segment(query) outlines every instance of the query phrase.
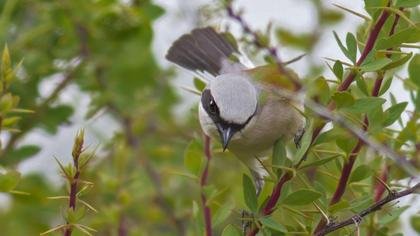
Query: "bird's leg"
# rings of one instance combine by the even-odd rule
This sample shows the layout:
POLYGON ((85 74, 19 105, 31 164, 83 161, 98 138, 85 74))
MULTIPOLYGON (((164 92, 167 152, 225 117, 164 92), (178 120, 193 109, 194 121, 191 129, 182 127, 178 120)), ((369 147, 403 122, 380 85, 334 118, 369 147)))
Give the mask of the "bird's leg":
POLYGON ((253 213, 245 210, 241 210, 241 215, 242 229, 243 235, 246 235, 248 231, 252 228, 253 218, 254 217, 253 213))
POLYGON ((306 129, 302 128, 300 129, 299 129, 295 135, 294 140, 294 142, 296 146, 296 148, 300 148, 301 146, 301 140, 305 132, 305 130, 306 129))
POLYGON ((264 185, 264 180, 260 173, 256 172, 258 171, 251 170, 251 173, 253 177, 256 189, 256 195, 258 199, 259 194, 260 194, 262 189, 264 185))

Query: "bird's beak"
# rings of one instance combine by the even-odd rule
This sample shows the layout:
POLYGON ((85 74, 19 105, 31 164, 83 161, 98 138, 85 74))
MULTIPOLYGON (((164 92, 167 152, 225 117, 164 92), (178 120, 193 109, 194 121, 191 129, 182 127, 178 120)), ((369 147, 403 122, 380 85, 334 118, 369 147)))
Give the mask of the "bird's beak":
POLYGON ((231 139, 234 133, 235 133, 231 127, 226 127, 218 126, 218 129, 221 137, 221 141, 223 146, 223 151, 225 151, 226 150, 231 139))

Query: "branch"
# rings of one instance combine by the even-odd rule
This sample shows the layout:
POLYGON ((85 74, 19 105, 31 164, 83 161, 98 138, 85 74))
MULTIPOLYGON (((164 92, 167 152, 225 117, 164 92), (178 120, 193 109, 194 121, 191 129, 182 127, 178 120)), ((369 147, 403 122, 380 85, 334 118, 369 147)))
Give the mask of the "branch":
POLYGON ((244 32, 249 35, 253 38, 253 43, 256 47, 260 49, 265 50, 270 54, 275 61, 280 74, 285 76, 294 86, 295 90, 298 91, 303 87, 299 80, 294 77, 296 76, 291 75, 289 71, 283 66, 297 60, 304 56, 303 55, 297 58, 287 62, 283 63, 279 55, 277 48, 273 47, 266 43, 264 41, 258 33, 252 30, 245 20, 243 18, 240 13, 233 10, 232 4, 230 1, 226 6, 226 10, 229 17, 237 21, 240 25, 244 32))
MULTIPOLYGON (((359 66, 363 63, 367 56, 372 50, 378 38, 379 33, 389 16, 389 12, 384 9, 380 15, 378 20, 370 32, 367 40, 366 45, 361 54, 361 55, 357 61, 356 65, 359 66)), ((344 81, 340 85, 337 89, 337 91, 346 91, 354 80, 357 74, 351 71, 344 81)), ((323 123, 314 129, 312 140, 310 144, 314 143, 317 138, 324 127, 325 127, 326 123, 323 123)), ((396 18, 392 27, 390 34, 393 34, 398 21, 400 17, 396 18)), ((307 151, 298 163, 297 166, 298 168, 306 158, 308 153, 307 151)), ((329 110, 335 110, 335 104, 332 100, 328 105, 329 110)), ((391 1, 389 1, 388 6, 390 5, 391 1)), ((376 81, 375 84, 376 87, 376 81)))
MULTIPOLYGON (((339 202, 344 194, 347 187, 347 183, 352 171, 354 164, 361 149, 365 143, 363 139, 359 137, 356 146, 352 150, 348 159, 345 163, 341 172, 339 182, 335 191, 329 203, 330 206, 335 204, 339 202)), ((383 73, 379 73, 371 93, 372 97, 376 97, 378 96, 383 79, 383 73)), ((396 15, 390 31, 388 35, 391 36, 394 34, 395 30, 400 18, 399 15, 396 15)), ((317 232, 323 228, 327 222, 323 217, 316 227, 315 232, 317 232)), ((363 124, 363 134, 368 130, 369 122, 367 115, 365 114, 363 124)), ((403 160, 392 150, 387 148, 391 152, 387 154, 392 156, 395 161, 403 160)), ((384 24, 383 19, 388 15, 384 11, 379 18, 378 23, 384 24)), ((365 48, 369 46, 370 47, 374 47, 372 43, 369 44, 369 40, 373 37, 369 37, 368 42, 365 48)), ((406 168, 411 169, 408 163, 403 164, 406 168)), ((362 52, 362 55, 358 62, 362 59, 366 58, 362 52)), ((390 57, 390 54, 387 54, 387 57, 390 57)), ((392 48, 389 48, 388 51, 392 50, 392 48)), ((376 27, 372 30, 375 31, 376 27)))
MULTIPOLYGON (((370 33, 367 40, 366 45, 360 57, 356 63, 357 66, 360 66, 364 61, 373 48, 377 40, 379 34, 383 26, 388 18, 390 14, 387 10, 384 9, 378 19, 376 23, 370 32, 370 33)), ((339 87, 337 90, 340 91, 344 91, 348 89, 351 84, 354 80, 356 75, 357 74, 353 72, 348 75, 348 76, 339 87)), ((389 7, 391 3, 391 1, 389 1, 387 5, 389 7)))
MULTIPOLYGON (((407 170, 412 173, 412 169, 406 159, 402 158, 392 150, 385 146, 368 139, 364 132, 365 130, 361 132, 345 122, 345 120, 335 116, 329 111, 335 108, 334 102, 330 102, 327 109, 326 109, 311 101, 309 102, 305 102, 306 105, 311 107, 312 110, 320 116, 330 121, 335 121, 347 129, 359 139, 358 143, 352 152, 351 159, 355 160, 357 155, 364 143, 366 143, 377 151, 384 152, 407 170)), ((257 33, 251 30, 248 24, 243 19, 240 14, 235 13, 232 8, 231 3, 228 3, 226 7, 229 16, 239 22, 243 30, 254 38, 254 45, 260 48, 266 49, 276 61, 279 68, 279 73, 284 73, 285 70, 278 55, 276 48, 261 44, 257 33)), ((388 11, 384 9, 381 14, 376 23, 370 32, 365 47, 356 63, 359 67, 364 61, 373 48, 378 38, 378 36, 383 26, 390 15, 388 11)), ((280 196, 283 184, 293 178, 289 173, 285 173, 276 185, 266 205, 263 209, 263 214, 267 215, 271 214, 280 196)), ((338 88, 337 91, 344 91, 348 89, 356 77, 356 73, 351 72, 338 88)), ((354 162, 350 161, 347 167, 343 168, 344 176, 341 182, 345 183, 338 186, 345 186, 339 189, 340 191, 344 192, 347 179, 345 176, 349 177, 354 162)), ((326 122, 314 129, 311 143, 314 143, 326 123, 326 122)), ((382 78, 375 81, 375 85, 373 90, 372 95, 377 96, 382 80, 382 78)), ((299 92, 302 87, 299 81, 292 81, 299 92)), ((306 158, 307 152, 303 157, 295 166, 297 169, 301 164, 306 158)), ((256 235, 258 228, 254 228, 248 235, 256 235)), ((391 32, 393 34, 397 23, 394 22, 391 32)), ((364 129, 367 128, 368 121, 366 117, 365 122, 364 129)), ((391 4, 388 1, 388 6, 391 4)))
MULTIPOLYGON (((79 167, 79 159, 81 154, 83 150, 84 137, 84 133, 82 129, 76 136, 72 152, 73 161, 73 165, 75 172, 74 176, 70 179, 69 178, 70 184, 69 203, 68 208, 75 212, 76 208, 77 197, 78 187, 77 189, 81 171, 79 167)), ((69 222, 66 223, 70 226, 65 227, 64 236, 71 236, 72 234, 72 226, 69 225, 69 222)))
POLYGON ((211 142, 210 138, 206 135, 204 137, 204 153, 206 157, 206 163, 200 180, 201 192, 201 204, 202 204, 204 220, 206 232, 206 236, 212 236, 212 229, 211 214, 210 209, 207 205, 207 202, 206 197, 204 192, 204 188, 207 183, 209 167, 211 156, 210 142, 211 142))
POLYGON ((327 225, 322 230, 315 234, 315 236, 322 236, 339 229, 353 224, 359 224, 361 219, 362 218, 372 213, 381 209, 385 205, 390 202, 403 197, 414 193, 419 194, 420 188, 420 183, 417 183, 416 185, 406 190, 398 192, 389 193, 388 196, 377 202, 366 209, 351 217, 345 220, 338 222, 333 222, 327 225))

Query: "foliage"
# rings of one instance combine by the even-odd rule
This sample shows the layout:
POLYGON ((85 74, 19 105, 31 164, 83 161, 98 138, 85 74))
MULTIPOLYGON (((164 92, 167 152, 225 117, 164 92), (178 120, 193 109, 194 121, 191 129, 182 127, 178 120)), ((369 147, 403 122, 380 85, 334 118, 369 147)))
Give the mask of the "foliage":
MULTIPOLYGON (((0 192, 10 200, 0 212, 0 226, 3 235, 60 235, 72 228, 73 235, 203 235, 210 221, 213 235, 241 235, 243 209, 247 210, 246 219, 252 223, 252 229, 260 235, 310 234, 326 226, 327 220, 341 221, 392 195, 388 190, 403 190, 408 188, 410 174, 395 160, 362 141, 336 120, 329 123, 308 104, 303 112, 308 122, 299 150, 290 143, 276 142, 272 157, 264 163, 270 174, 260 195, 256 197, 254 184, 247 171, 230 153, 221 151, 221 146, 202 137, 195 108, 181 121, 174 120, 174 110, 179 101, 176 89, 172 82, 174 72, 160 67, 152 50, 154 22, 166 12, 150 0, 121 1, 117 0, 27 1, 8 0, 0 3, 0 45, 6 45, 2 53, 0 72, 0 119, 2 139, 0 157, 0 192), (82 131, 76 137, 69 164, 54 162, 54 154, 48 154, 64 178, 60 186, 50 183, 41 174, 21 175, 17 170, 20 164, 36 155, 43 148, 29 143, 22 146, 22 141, 27 135, 39 132, 51 135, 72 121, 72 115, 81 109, 62 102, 59 98, 69 86, 75 86, 91 98, 86 120, 95 122, 93 118, 105 113, 118 123, 118 130, 90 160, 95 149, 85 143, 82 131), (46 84, 51 84, 52 90, 46 96, 41 89, 46 84), (69 199, 75 200, 76 205, 68 204, 69 199), (76 182, 76 192, 70 189, 76 182)), ((308 74, 298 72, 307 100, 328 108, 330 112, 381 145, 385 145, 409 163, 418 173, 419 162, 420 55, 418 51, 420 39, 419 22, 420 18, 419 1, 405 0, 391 1, 365 0, 365 12, 356 12, 343 6, 326 6, 321 0, 311 0, 317 14, 315 27, 306 33, 298 34, 287 28, 273 24, 264 29, 244 28, 246 22, 238 22, 243 31, 236 43, 254 59, 265 58, 267 63, 276 63, 281 59, 272 53, 278 44, 310 55, 316 50, 324 34, 335 38, 345 60, 330 58, 324 63, 309 58, 308 74), (340 34, 333 31, 345 14, 364 19, 356 32, 340 34), (396 92, 409 94, 411 99, 403 102, 396 92)), ((408 208, 399 204, 385 206, 383 211, 377 211, 363 218, 359 228, 361 235, 396 235, 400 230, 398 217, 408 208)), ((229 1, 220 1, 209 9, 208 17, 216 19, 237 7, 229 1)), ((191 78, 195 86, 194 91, 202 91, 205 85, 201 79, 191 78)), ((355 231, 355 225, 336 230, 335 236, 355 231)), ((419 218, 417 214, 410 219, 413 229, 419 231, 419 218)), ((228 24, 238 24, 233 20, 228 24)))

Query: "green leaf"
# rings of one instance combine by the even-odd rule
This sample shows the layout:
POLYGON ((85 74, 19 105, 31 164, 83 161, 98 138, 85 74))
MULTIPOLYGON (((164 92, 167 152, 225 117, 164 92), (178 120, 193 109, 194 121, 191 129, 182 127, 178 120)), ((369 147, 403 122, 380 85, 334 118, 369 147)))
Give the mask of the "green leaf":
MULTIPOLYGON (((272 165, 274 166, 284 166, 287 159, 286 148, 286 147, 282 140, 280 138, 279 141, 278 139, 273 147, 272 161, 272 165)), ((278 178, 281 174, 281 171, 283 171, 279 168, 273 168, 273 172, 276 173, 276 174, 278 178)))
POLYGON ((412 26, 408 27, 405 29, 400 31, 389 37, 383 37, 382 39, 378 40, 378 42, 375 47, 377 49, 383 49, 394 48, 399 46, 403 43, 416 43, 420 41, 420 31, 418 28, 418 24, 417 27, 412 26))
POLYGON ((342 61, 337 60, 334 64, 333 68, 333 72, 339 81, 342 81, 343 77, 343 66, 341 62, 342 61))
POLYGON ((392 124, 397 120, 399 119, 403 111, 404 111, 408 104, 407 102, 402 102, 392 106, 385 111, 387 114, 387 116, 384 122, 384 127, 386 127, 392 124))
POLYGON ((10 152, 5 160, 4 160, 7 164, 16 163, 20 162, 37 154, 42 149, 38 146, 34 145, 26 145, 15 149, 10 152))
POLYGON ((371 176, 372 174, 372 170, 366 165, 361 165, 357 167, 351 174, 349 182, 357 182, 365 179, 371 176))
POLYGON ((415 215, 411 217, 410 220, 411 225, 414 230, 418 233, 420 233, 420 215, 415 215))
POLYGON ((284 29, 278 28, 276 32, 276 35, 279 40, 283 45, 287 45, 295 48, 302 49, 306 51, 310 50, 311 48, 314 44, 314 38, 312 34, 310 33, 294 33, 288 30, 284 29))
POLYGON ((302 189, 295 192, 294 192, 287 196, 283 203, 289 205, 304 205, 309 204, 321 197, 323 195, 320 193, 312 190, 306 189, 302 189))
POLYGON ((194 77, 194 85, 197 90, 202 92, 205 89, 206 85, 203 81, 198 78, 194 77))
POLYGON ((16 187, 19 182, 21 177, 20 173, 15 170, 9 170, 5 173, 0 173, 0 192, 8 192, 12 190, 16 187))
POLYGON ((386 91, 387 92, 391 85, 393 80, 393 76, 389 76, 391 77, 387 77, 383 82, 379 92, 378 95, 379 96, 383 95, 386 91))
POLYGON ((234 208, 234 204, 231 203, 233 202, 227 202, 221 206, 218 210, 213 217, 213 224, 215 227, 224 222, 230 214, 231 212, 234 208))
POLYGON ((363 64, 360 68, 362 72, 372 72, 380 70, 392 62, 392 60, 388 58, 384 57, 385 58, 380 58, 372 61, 366 64, 363 64))
POLYGON ((288 232, 286 228, 281 224, 278 222, 274 220, 270 217, 264 217, 260 219, 260 221, 263 225, 264 226, 269 228, 273 230, 285 233, 288 232))
POLYGON ((335 102, 338 109, 345 107, 348 107, 354 104, 355 100, 351 94, 349 92, 345 91, 346 92, 336 92, 332 97, 333 101, 335 102))
POLYGON ((301 166, 299 169, 303 169, 305 168, 319 166, 327 163, 335 159, 341 155, 334 155, 334 156, 310 162, 301 166))
POLYGON ((319 76, 314 81, 313 79, 308 87, 307 96, 316 98, 317 101, 322 104, 327 104, 330 100, 330 89, 328 83, 324 77, 323 76, 319 76))
POLYGON ((412 52, 409 53, 400 57, 396 59, 393 59, 393 61, 384 67, 383 70, 387 70, 395 68, 400 66, 404 64, 410 59, 413 54, 412 52))
POLYGON ((239 229, 238 229, 232 225, 230 224, 228 225, 224 228, 224 229, 222 233, 222 236, 242 236, 242 234, 239 229))
POLYGON ((417 87, 420 87, 420 54, 416 54, 412 59, 409 64, 408 67, 409 79, 417 85, 417 87))
POLYGON ((6 87, 2 89, 7 89, 10 84, 10 83, 13 78, 13 70, 11 66, 11 61, 9 51, 7 45, 4 48, 2 55, 1 74, 1 79, 6 86, 6 87))
POLYGON ((347 49, 350 57, 352 58, 350 59, 353 63, 354 64, 356 63, 357 51, 357 43, 356 39, 353 34, 349 33, 347 33, 346 40, 347 49))
POLYGON ((200 142, 195 139, 190 142, 190 143, 187 147, 184 154, 184 165, 192 174, 199 175, 200 172, 202 167, 203 157, 203 148, 200 142))
POLYGON ((347 50, 339 38, 336 32, 334 31, 333 30, 334 37, 336 41, 339 46, 339 47, 345 56, 353 62, 351 53, 347 50))
POLYGON ((347 154, 349 154, 353 149, 357 142, 357 139, 352 138, 347 136, 348 135, 344 135, 344 136, 337 137, 335 140, 336 145, 347 154))
POLYGON ((310 147, 312 139, 313 129, 313 122, 307 119, 306 122, 305 132, 301 140, 301 145, 298 149, 294 157, 292 158, 296 161, 298 161, 303 157, 310 147))
POLYGON ((67 122, 70 117, 73 113, 73 107, 72 107, 68 105, 58 105, 60 106, 53 107, 48 109, 42 117, 42 121, 41 126, 48 132, 52 134, 56 133, 58 128, 60 124, 67 122))
POLYGON ((386 214, 380 218, 378 222, 379 224, 384 226, 387 225, 392 222, 398 219, 399 219, 400 215, 407 209, 410 207, 408 206, 403 206, 405 207, 395 208, 393 209, 395 210, 388 210, 388 214, 386 214))
POLYGON ((345 200, 343 200, 339 201, 339 202, 332 205, 328 207, 328 211, 332 214, 333 214, 341 210, 349 208, 350 206, 349 202, 345 200))
POLYGON ((377 107, 367 112, 367 114, 369 123, 368 130, 370 134, 375 134, 383 131, 383 125, 385 118, 385 114, 382 109, 382 107, 377 107))
POLYGON ((146 14, 150 19, 155 19, 159 17, 165 13, 165 10, 161 7, 157 5, 149 3, 145 4, 142 4, 141 8, 146 14))
POLYGON ((360 73, 359 72, 355 79, 356 80, 356 84, 357 86, 364 95, 368 96, 370 95, 367 87, 366 81, 361 77, 360 73))
POLYGON ((395 7, 399 7, 408 8, 416 7, 420 5, 420 0, 398 0, 395 5, 395 7))
POLYGON ((249 177, 245 174, 243 174, 242 183, 243 181, 243 194, 244 200, 247 206, 252 212, 256 212, 258 207, 257 201, 256 190, 254 186, 253 182, 250 177, 249 177))
POLYGON ((374 109, 382 106, 382 104, 384 104, 386 100, 382 98, 372 97, 364 97, 366 98, 361 98, 356 100, 353 105, 350 106, 344 109, 346 111, 357 113, 366 113, 374 109))

